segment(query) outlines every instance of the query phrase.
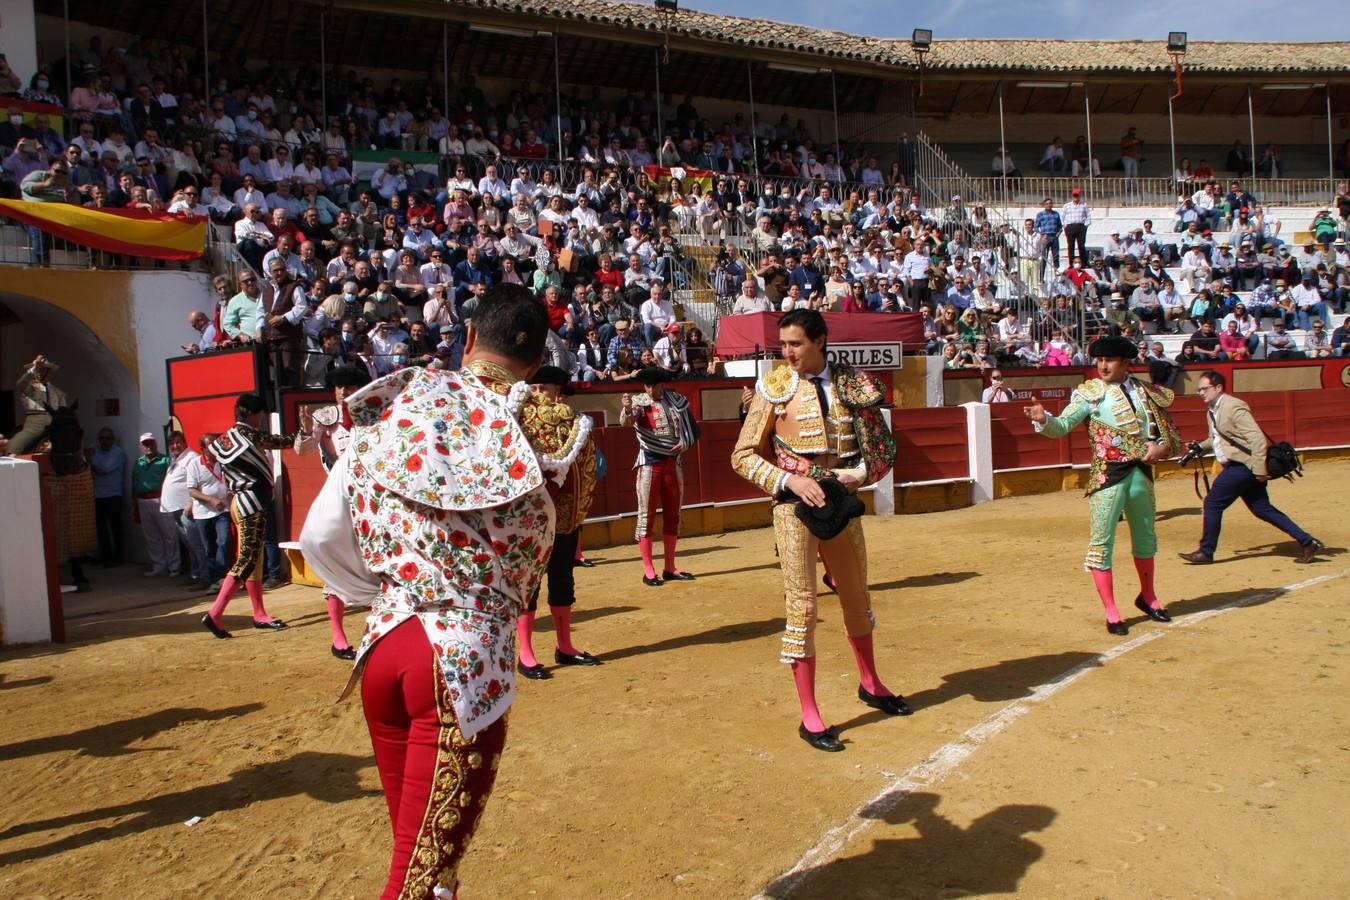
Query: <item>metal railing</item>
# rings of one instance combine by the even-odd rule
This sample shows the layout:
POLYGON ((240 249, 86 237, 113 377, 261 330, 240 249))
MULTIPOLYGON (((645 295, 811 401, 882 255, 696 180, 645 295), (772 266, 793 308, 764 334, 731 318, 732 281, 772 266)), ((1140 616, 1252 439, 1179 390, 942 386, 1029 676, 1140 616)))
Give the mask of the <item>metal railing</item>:
POLYGON ((240 264, 237 252, 232 243, 220 241, 210 227, 204 254, 200 259, 187 261, 160 260, 110 252, 92 248, 0 219, 0 265, 18 265, 81 269, 129 270, 184 269, 202 270, 235 278, 240 264))
MULTIPOLYGON (((1183 185, 1164 177, 1058 177, 1038 175, 1001 178, 996 176, 958 177, 937 175, 930 186, 939 194, 966 193, 993 199, 998 207, 1011 208, 1037 205, 1047 197, 1062 205, 1073 189, 1081 189, 1085 202, 1096 206, 1161 207, 1173 208, 1179 205, 1179 196, 1189 196, 1202 186, 1200 182, 1188 182, 1183 185)), ((1303 206, 1314 207, 1334 205, 1337 182, 1327 178, 1261 178, 1254 180, 1220 174, 1216 179, 1225 187, 1236 180, 1264 206, 1303 206)))
POLYGON ((989 192, 989 185, 982 180, 970 176, 924 133, 920 132, 916 137, 915 187, 923 205, 931 210, 944 209, 942 228, 949 238, 957 228, 970 229, 970 212, 978 205, 983 206, 989 228, 977 232, 978 243, 995 250, 994 284, 999 302, 1015 304, 1020 320, 1027 321, 1034 311, 1036 297, 1043 294, 1038 284, 1025 284, 1020 276, 1015 247, 1011 244, 1009 235, 1017 233, 1005 216, 1005 210, 989 192))

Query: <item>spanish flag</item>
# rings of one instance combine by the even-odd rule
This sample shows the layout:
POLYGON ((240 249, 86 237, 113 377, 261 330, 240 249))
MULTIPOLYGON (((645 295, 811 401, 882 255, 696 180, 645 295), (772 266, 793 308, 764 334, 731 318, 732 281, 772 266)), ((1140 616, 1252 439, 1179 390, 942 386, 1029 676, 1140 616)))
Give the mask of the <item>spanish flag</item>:
POLYGON ((658 195, 664 199, 669 195, 673 183, 679 186, 683 195, 688 195, 696 183, 705 194, 712 190, 716 173, 708 170, 676 167, 669 168, 650 165, 642 168, 646 177, 656 188, 658 195))
POLYGON ((0 214, 37 228, 46 233, 80 245, 113 253, 167 260, 187 260, 201 257, 204 251, 208 218, 191 217, 141 209, 90 208, 66 203, 0 200, 0 214))

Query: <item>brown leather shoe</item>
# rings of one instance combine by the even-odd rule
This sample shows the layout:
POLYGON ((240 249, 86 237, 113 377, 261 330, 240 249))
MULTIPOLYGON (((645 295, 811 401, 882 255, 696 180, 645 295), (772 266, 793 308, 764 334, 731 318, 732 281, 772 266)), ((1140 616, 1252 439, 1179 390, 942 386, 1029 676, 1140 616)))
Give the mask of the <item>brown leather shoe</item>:
POLYGON ((1318 551, 1324 548, 1324 543, 1314 538, 1309 543, 1303 546, 1300 555, 1295 560, 1296 563, 1305 564, 1311 563, 1315 561, 1315 556, 1318 551))
POLYGON ((1178 556, 1182 559, 1192 564, 1211 564, 1214 559, 1210 556, 1205 554, 1199 550, 1188 553, 1179 553, 1178 556))

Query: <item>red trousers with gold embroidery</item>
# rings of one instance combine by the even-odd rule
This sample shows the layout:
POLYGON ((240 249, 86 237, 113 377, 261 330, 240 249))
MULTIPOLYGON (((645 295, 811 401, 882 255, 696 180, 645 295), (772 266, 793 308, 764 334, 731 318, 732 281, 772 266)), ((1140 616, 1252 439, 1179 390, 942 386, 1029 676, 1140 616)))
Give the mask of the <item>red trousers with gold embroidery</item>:
POLYGON ((366 656, 361 688, 364 709, 394 834, 393 856, 382 900, 424 900, 439 885, 454 891, 456 868, 472 837, 495 780, 507 730, 504 716, 467 741, 461 734, 445 691, 443 676, 421 622, 413 617, 379 640, 366 656))
POLYGON ((663 535, 678 535, 679 531, 683 489, 682 461, 680 457, 667 457, 654 464, 641 466, 637 468, 636 489, 638 506, 635 533, 635 538, 639 540, 654 533, 658 503, 661 508, 663 535))

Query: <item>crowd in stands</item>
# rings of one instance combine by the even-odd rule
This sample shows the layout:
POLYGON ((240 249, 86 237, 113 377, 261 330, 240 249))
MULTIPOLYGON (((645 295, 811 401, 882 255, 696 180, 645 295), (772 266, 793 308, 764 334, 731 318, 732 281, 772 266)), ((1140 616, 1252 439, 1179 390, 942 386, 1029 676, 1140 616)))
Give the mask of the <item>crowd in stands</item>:
MULTIPOLYGON (((44 112, 27 118, 17 106, 0 129, 0 190, 29 199, 154 209, 209 218, 230 237, 245 265, 235 283, 217 281, 218 307, 193 319, 199 349, 259 339, 285 348, 289 377, 319 384, 329 366, 362 363, 378 376, 401 364, 456 365, 466 325, 487 286, 500 282, 526 284, 548 308, 554 327, 549 360, 584 381, 625 381, 646 363, 661 365, 677 376, 702 376, 718 370, 709 339, 679 315, 677 293, 706 283, 723 313, 814 308, 844 312, 922 312, 927 350, 955 365, 1065 365, 1079 360, 1092 328, 1222 324, 1250 285, 1249 313, 1307 329, 1347 300, 1344 218, 1350 213, 1350 190, 1312 224, 1317 244, 1294 252, 1280 238, 1280 226, 1237 181, 1228 190, 1192 171, 1183 181, 1172 234, 1155 233, 1149 221, 1090 256, 1084 242, 1091 212, 1077 197, 1057 209, 1053 200, 1019 231, 957 196, 943 209, 927 209, 912 184, 917 148, 905 137, 887 167, 855 145, 840 159, 833 144, 817 145, 803 121, 708 121, 689 98, 660 110, 650 92, 614 99, 565 97, 557 110, 550 93, 519 90, 491 99, 468 77, 444 97, 436 83, 393 80, 383 88, 353 72, 333 72, 325 93, 313 69, 249 71, 239 63, 213 60, 209 91, 191 49, 140 42, 108 48, 96 37, 70 61, 76 85, 59 84, 65 64, 40 68, 26 87, 0 72, 0 91, 61 111, 68 128, 60 135, 44 112), (650 175, 647 165, 708 172, 684 179, 650 175), (356 153, 378 151, 380 164, 359 177, 356 153), (692 245, 718 248, 703 268, 692 256, 692 245)), ((1093 163, 1057 139, 1046 153, 1055 174, 1093 163)), ((1142 144, 1132 131, 1121 140, 1121 158, 1136 160, 1142 144)))

